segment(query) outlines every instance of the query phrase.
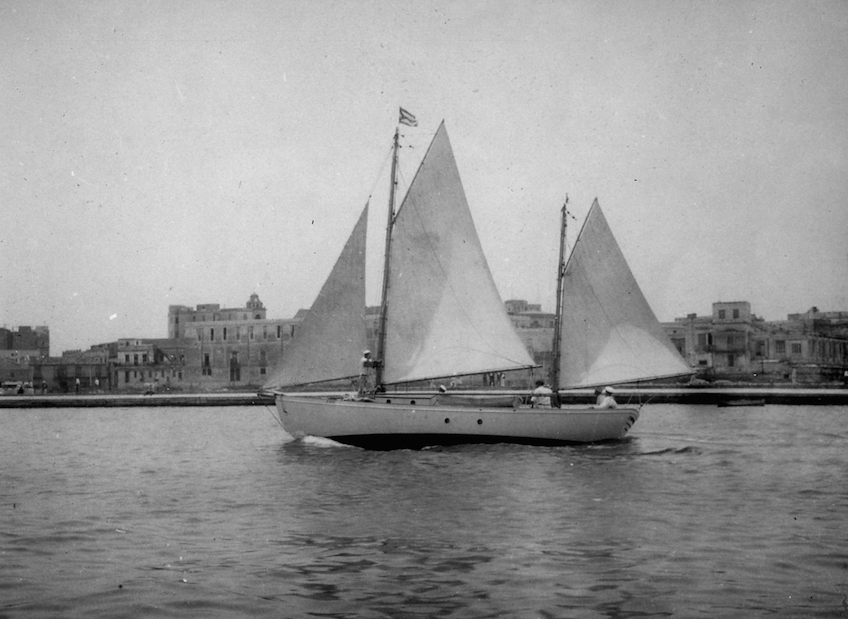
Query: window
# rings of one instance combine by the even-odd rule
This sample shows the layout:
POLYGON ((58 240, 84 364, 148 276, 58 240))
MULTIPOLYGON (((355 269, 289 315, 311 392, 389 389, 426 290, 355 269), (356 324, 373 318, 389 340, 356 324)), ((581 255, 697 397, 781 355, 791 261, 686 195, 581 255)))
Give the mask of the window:
POLYGON ((738 319, 740 315, 739 310, 740 309, 735 308, 732 310, 732 314, 734 319, 738 319))
POLYGON ((277 339, 281 339, 282 333, 282 327, 281 325, 277 325, 276 330, 276 335, 277 339))
POLYGON ((267 325, 265 326, 263 326, 263 339, 266 340, 268 339, 268 329, 267 325))
POLYGON ((223 327, 223 340, 226 341, 227 339, 228 332, 227 327, 223 327))
POLYGON ((780 355, 782 355, 786 353, 785 341, 781 340, 776 340, 775 343, 775 354, 780 355))
POLYGON ((210 341, 214 341, 215 339, 215 332, 214 328, 210 328, 210 341))
POLYGON ((726 339, 727 345, 729 347, 734 345, 734 336, 730 335, 728 335, 726 339))
POLYGON ((698 344, 699 347, 703 347, 707 346, 707 334, 703 333, 697 334, 698 344))
POLYGON ((718 318, 722 320, 725 319, 725 309, 724 311, 723 309, 718 311, 718 318))
POLYGON ((802 353, 802 343, 800 342, 792 342, 791 345, 791 351, 793 355, 801 355, 802 353))
POLYGON ((203 353, 202 362, 202 368, 201 374, 204 376, 211 376, 212 374, 210 362, 210 357, 209 353, 203 353))
POLYGON ((733 354, 729 354, 728 357, 728 367, 734 367, 735 365, 735 355, 733 354))
POLYGON ((254 340, 254 328, 253 326, 249 326, 248 329, 248 335, 250 341, 254 340))

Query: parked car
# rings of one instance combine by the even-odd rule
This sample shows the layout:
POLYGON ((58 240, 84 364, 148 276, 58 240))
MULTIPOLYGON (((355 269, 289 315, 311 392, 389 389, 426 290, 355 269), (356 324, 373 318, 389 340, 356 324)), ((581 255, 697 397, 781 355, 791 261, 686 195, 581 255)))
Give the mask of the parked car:
POLYGON ((32 395, 34 392, 32 383, 21 381, 4 381, 0 386, 0 392, 4 395, 32 395))

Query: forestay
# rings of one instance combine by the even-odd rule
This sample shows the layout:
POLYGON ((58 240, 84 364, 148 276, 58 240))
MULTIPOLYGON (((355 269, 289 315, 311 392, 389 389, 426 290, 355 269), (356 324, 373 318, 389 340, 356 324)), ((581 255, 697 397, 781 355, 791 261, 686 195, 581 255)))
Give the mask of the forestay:
POLYGON ((660 325, 639 287, 612 233, 596 199, 587 217, 565 269, 562 298, 560 383, 562 387, 579 387, 628 382, 687 374, 693 372, 682 358, 660 325))
POLYGON ((286 347, 281 361, 274 376, 266 383, 265 388, 270 389, 353 377, 358 375, 362 351, 366 348, 365 303, 365 258, 368 206, 367 204, 333 269, 308 313, 296 329, 293 340, 286 347))
POLYGON ((533 366, 533 361, 515 332, 493 280, 474 225, 445 127, 442 122, 396 215, 393 231, 388 290, 384 383, 397 383, 449 376, 516 369, 533 366))

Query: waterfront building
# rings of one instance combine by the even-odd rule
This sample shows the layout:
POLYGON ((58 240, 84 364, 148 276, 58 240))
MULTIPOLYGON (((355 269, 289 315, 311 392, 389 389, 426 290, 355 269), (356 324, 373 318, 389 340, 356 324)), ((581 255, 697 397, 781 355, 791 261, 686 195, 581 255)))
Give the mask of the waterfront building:
POLYGON ((550 378, 554 357, 552 349, 555 324, 555 313, 542 311, 541 304, 532 304, 520 299, 505 300, 507 313, 519 337, 527 349, 536 364, 540 367, 529 370, 524 370, 517 372, 511 372, 507 380, 517 385, 532 385, 536 377, 546 381, 550 378))
POLYGON ((752 313, 750 303, 745 301, 713 303, 712 315, 702 317, 692 314, 663 325, 676 347, 702 378, 760 382, 818 383, 839 381, 848 369, 848 312, 818 312, 816 307, 803 314, 790 314, 785 321, 766 321, 752 313))
MULTIPOLYGON (((701 379, 780 383, 818 384, 842 380, 848 367, 848 311, 822 312, 815 307, 804 313, 789 315, 785 321, 767 321, 752 312, 751 304, 746 301, 720 301, 712 304, 712 314, 703 317, 693 313, 662 325, 672 342, 701 379)), ((505 304, 516 331, 539 367, 532 373, 547 380, 554 357, 551 349, 555 315, 541 311, 541 307, 522 300, 508 300, 505 304)), ((514 373, 513 381, 529 380, 529 373, 514 373)))
POLYGON ((184 370, 186 341, 175 339, 125 338, 111 344, 101 345, 102 349, 106 351, 111 362, 111 388, 123 391, 139 391, 147 393, 167 392, 173 389, 181 390, 188 386, 184 370))
POLYGON ((20 326, 16 331, 0 326, 0 356, 8 357, 9 352, 15 351, 16 356, 43 357, 49 357, 49 328, 45 326, 20 326))
POLYGON ((254 292, 243 308, 223 308, 218 304, 200 304, 193 309, 185 306, 173 305, 169 307, 168 330, 170 340, 184 342, 182 352, 184 381, 193 388, 201 390, 215 390, 225 388, 259 388, 264 384, 269 374, 280 360, 286 344, 291 338, 304 310, 291 319, 267 319, 265 306, 254 292))

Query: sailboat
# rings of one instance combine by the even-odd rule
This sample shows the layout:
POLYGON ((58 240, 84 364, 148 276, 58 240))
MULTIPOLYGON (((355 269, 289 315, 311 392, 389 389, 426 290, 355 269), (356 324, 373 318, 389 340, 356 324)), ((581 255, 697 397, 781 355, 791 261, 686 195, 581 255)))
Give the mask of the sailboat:
MULTIPOLYGON (((376 388, 360 398, 348 394, 312 395, 292 390, 329 381, 355 381, 362 371, 361 357, 367 346, 365 314, 365 247, 369 203, 365 206, 335 266, 263 391, 275 396, 278 418, 286 432, 296 439, 315 436, 372 449, 416 448, 473 442, 492 443, 555 444, 584 443, 623 438, 639 417, 639 408, 530 408, 516 401, 509 406, 446 403, 439 396, 393 390, 402 385, 484 373, 513 371, 536 367, 512 325, 493 280, 473 222, 446 129, 442 121, 399 207, 395 209, 399 126, 394 135, 377 347, 376 388)), ((655 328, 642 325, 650 312, 640 303, 634 319, 625 312, 600 312, 605 321, 598 329, 589 325, 595 305, 571 300, 561 305, 562 313, 573 310, 576 315, 557 321, 559 331, 574 327, 585 332, 575 340, 557 335, 556 345, 568 354, 558 355, 555 388, 576 370, 575 386, 614 381, 614 372, 605 367, 613 356, 624 353, 624 360, 612 362, 628 369, 626 381, 641 375, 630 367, 642 364, 644 349, 666 361, 677 353, 657 323, 655 328), (638 349, 628 349, 623 337, 636 335, 638 349)), ((567 266, 562 264, 565 224, 561 241, 558 281, 559 299, 566 299, 569 280, 595 293, 595 302, 611 300, 617 305, 629 305, 638 287, 630 287, 613 295, 597 294, 593 287, 608 285, 591 274, 584 262, 618 249, 598 208, 593 208, 567 266), (588 247, 597 241, 608 244, 601 253, 588 247)), ((617 275, 614 284, 636 284, 621 256, 627 276, 617 275)), ((650 376, 667 375, 664 371, 647 370, 650 376)))

